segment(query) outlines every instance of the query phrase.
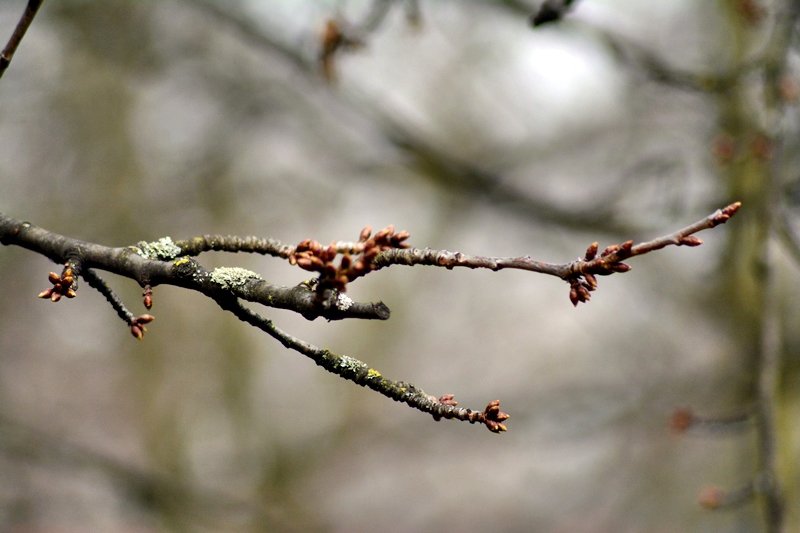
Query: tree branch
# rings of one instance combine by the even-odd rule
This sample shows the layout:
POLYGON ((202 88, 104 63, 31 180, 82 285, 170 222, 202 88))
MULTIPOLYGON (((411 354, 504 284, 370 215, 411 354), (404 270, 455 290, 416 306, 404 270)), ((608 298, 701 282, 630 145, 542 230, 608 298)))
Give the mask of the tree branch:
POLYGON ((66 237, 0 214, 0 244, 21 246, 65 265, 61 275, 50 272, 49 279, 53 286, 38 295, 56 302, 63 296, 74 298, 77 289, 76 278, 80 275, 109 302, 137 339, 141 339, 153 315, 134 316, 94 270, 99 269, 134 279, 144 287, 145 307, 152 303, 152 285, 169 284, 201 292, 242 321, 262 330, 289 348, 305 355, 330 372, 430 415, 437 420, 444 418, 483 424, 492 432, 506 431, 504 422, 510 416, 500 410, 500 400, 490 401, 482 412, 459 407, 451 394, 437 398, 408 383, 390 380, 364 362, 320 348, 290 335, 242 304, 242 300, 293 310, 310 319, 322 316, 329 319, 352 318, 389 318, 389 310, 382 304, 358 304, 343 295, 348 283, 372 272, 395 264, 477 268, 487 268, 495 271, 510 268, 557 276, 570 284, 570 298, 573 303, 587 302, 597 286, 596 276, 625 272, 631 269, 623 260, 674 245, 698 246, 703 242, 693 234, 724 223, 739 210, 740 203, 736 202, 676 232, 636 245, 631 241, 609 246, 598 255, 598 243, 591 243, 583 259, 561 264, 538 261, 529 257, 485 257, 441 250, 407 248, 408 231, 396 232, 393 225, 374 233, 366 226, 356 242, 337 241, 325 246, 308 238, 294 247, 271 238, 206 235, 176 242, 168 237, 123 248, 113 248, 66 237), (272 286, 254 272, 236 267, 218 268, 208 272, 193 257, 209 251, 246 252, 275 256, 301 268, 318 274, 318 279, 289 288, 272 286))
MULTIPOLYGON (((187 255, 167 237, 151 243, 142 243, 129 247, 109 247, 60 235, 0 213, 0 243, 7 245, 16 245, 44 255, 60 265, 77 256, 83 268, 107 271, 136 281, 142 286, 171 285, 197 291, 212 298, 228 294, 262 305, 295 311, 310 320, 321 317, 331 320, 350 318, 386 320, 391 313, 383 302, 367 303, 347 301, 345 306, 339 295, 331 295, 330 299, 322 300, 314 290, 306 284, 289 287, 277 286, 267 282, 254 272, 239 268, 219 268, 209 271, 187 255)), ((194 256, 200 252, 198 239, 181 241, 194 256)), ((232 238, 228 244, 238 241, 247 244, 258 240, 255 238, 232 238)), ((246 245, 241 251, 249 251, 246 245)))
POLYGON ((10 64, 17 49, 40 7, 44 0, 29 0, 29 1, 8 42, 0 54, 0 79, 10 64))
POLYGON ((590 292, 596 289, 597 284, 595 276, 626 272, 631 269, 623 260, 655 251, 671 245, 697 246, 703 243, 694 234, 726 222, 737 212, 741 205, 738 201, 716 211, 702 219, 673 233, 645 242, 634 245, 633 240, 607 247, 597 258, 598 243, 592 243, 586 253, 584 259, 558 264, 539 261, 528 256, 516 257, 493 257, 473 256, 445 250, 419 249, 394 249, 383 252, 376 257, 373 268, 375 270, 396 264, 409 265, 426 265, 444 267, 450 269, 455 267, 484 268, 496 271, 504 269, 520 269, 555 276, 569 282, 578 295, 571 293, 570 297, 575 304, 588 301, 590 292))
POLYGON ((483 411, 476 411, 458 406, 452 395, 444 395, 437 399, 412 384, 401 381, 394 381, 385 377, 378 371, 361 361, 346 355, 342 355, 320 348, 286 333, 269 320, 246 308, 236 298, 222 297, 216 300, 221 308, 232 313, 241 320, 267 333, 286 347, 305 355, 326 370, 356 384, 369 388, 392 400, 405 403, 413 408, 431 415, 435 420, 450 419, 483 424, 491 431, 497 433, 507 430, 503 423, 510 416, 500 410, 500 403, 497 399, 489 402, 483 411))

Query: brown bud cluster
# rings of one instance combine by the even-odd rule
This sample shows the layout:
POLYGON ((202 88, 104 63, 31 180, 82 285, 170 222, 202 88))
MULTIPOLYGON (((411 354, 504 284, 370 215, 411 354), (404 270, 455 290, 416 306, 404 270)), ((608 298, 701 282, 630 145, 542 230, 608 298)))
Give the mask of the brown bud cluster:
POLYGON ((482 414, 483 416, 483 422, 491 432, 498 433, 507 431, 507 427, 502 423, 510 417, 510 415, 500 410, 500 400, 492 400, 487 406, 482 414))
POLYGON ((62 297, 73 298, 76 296, 77 283, 75 281, 75 273, 71 265, 67 264, 60 275, 54 272, 49 273, 48 278, 53 287, 44 290, 37 295, 40 298, 45 298, 49 299, 53 302, 58 302, 62 297))
POLYGON ((147 330, 145 325, 151 322, 156 318, 152 315, 148 314, 144 314, 137 317, 132 318, 130 322, 130 330, 132 335, 138 340, 142 340, 144 334, 147 330))
POLYGON ((406 248, 410 246, 405 242, 409 236, 408 231, 395 232, 394 227, 390 225, 372 235, 372 229, 368 226, 361 230, 358 242, 347 247, 347 251, 340 253, 335 242, 325 247, 316 241, 306 239, 298 244, 289 259, 290 263, 296 265, 305 270, 320 273, 317 289, 321 293, 332 288, 344 293, 348 283, 368 273, 373 270, 373 261, 382 251, 398 248, 406 248))
MULTIPOLYGON (((456 401, 453 394, 445 394, 437 398, 434 396, 430 395, 429 398, 432 402, 437 403, 448 406, 455 407, 458 405, 458 401, 456 401)), ((431 413, 435 421, 439 421, 441 418, 441 416, 435 413, 431 413)))
POLYGON ((579 273, 573 275, 566 279, 570 285, 569 299, 575 307, 580 303, 587 303, 591 298, 591 293, 598 288, 597 275, 606 275, 617 273, 623 273, 631 270, 631 266, 621 261, 632 256, 634 243, 631 239, 622 243, 609 245, 601 251, 598 258, 599 243, 593 242, 587 247, 579 273))
POLYGON ((570 287, 569 298, 573 305, 576 306, 580 303, 587 303, 591 298, 591 292, 595 290, 597 286, 597 282, 595 276, 589 273, 588 275, 575 277, 569 279, 570 287), (590 276, 587 280, 586 276, 590 276), (588 279, 592 279, 591 283, 588 279))

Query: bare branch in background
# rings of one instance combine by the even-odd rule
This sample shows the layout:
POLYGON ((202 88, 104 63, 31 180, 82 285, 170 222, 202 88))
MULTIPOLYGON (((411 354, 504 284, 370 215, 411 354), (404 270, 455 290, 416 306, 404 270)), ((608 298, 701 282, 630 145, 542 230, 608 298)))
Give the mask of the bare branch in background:
POLYGON ((568 12, 575 0, 545 0, 534 14, 530 18, 530 22, 532 26, 536 27, 561 20, 568 12))
MULTIPOLYGON (((385 109, 345 91, 331 91, 330 95, 335 98, 349 110, 377 125, 386 142, 408 156, 412 162, 427 170, 426 176, 438 187, 492 204, 530 220, 581 231, 591 227, 592 231, 615 235, 631 233, 640 229, 628 222, 619 219, 617 210, 601 205, 560 205, 551 199, 542 198, 509 184, 501 174, 485 170, 479 163, 456 159, 436 147, 416 130, 394 117, 385 109)), ((292 46, 277 38, 267 29, 256 25, 234 8, 221 8, 218 3, 207 0, 185 1, 188 8, 204 13, 220 23, 219 27, 228 28, 245 41, 262 50, 291 64, 310 81, 319 83, 325 80, 319 74, 319 57, 305 57, 298 46, 292 46)), ((365 44, 366 34, 359 34, 358 39, 365 44)), ((324 41, 319 50, 323 55, 324 41)))
POLYGON ((29 0, 27 5, 10 38, 6 45, 0 54, 0 79, 10 64, 17 49, 40 7, 44 0, 29 0))

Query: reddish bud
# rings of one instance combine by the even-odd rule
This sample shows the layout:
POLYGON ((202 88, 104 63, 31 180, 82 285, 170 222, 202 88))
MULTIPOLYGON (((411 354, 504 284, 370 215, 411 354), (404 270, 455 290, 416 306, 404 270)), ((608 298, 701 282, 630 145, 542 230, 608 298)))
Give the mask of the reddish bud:
POLYGON ((579 302, 579 299, 577 290, 573 287, 570 291, 569 294, 569 298, 573 305, 573 306, 577 306, 579 302))
POLYGON ((490 431, 497 433, 507 431, 507 429, 505 425, 501 423, 511 417, 506 413, 500 411, 500 404, 499 400, 492 400, 487 406, 484 411, 484 423, 490 431))
POLYGON ((143 328, 142 328, 135 324, 130 325, 130 331, 132 335, 133 336, 138 340, 142 340, 143 336, 143 328))
POLYGON ((589 261, 593 260, 596 256, 598 251, 599 246, 599 242, 592 242, 587 248, 585 254, 585 261, 589 261))
POLYGON ((595 290, 596 289, 598 285, 596 276, 588 273, 583 275, 586 282, 587 288, 591 291, 595 290))
POLYGON ((614 272, 619 273, 624 273, 630 271, 632 267, 625 263, 620 263, 614 263, 610 265, 609 264, 609 268, 614 272))
POLYGON ((52 293, 53 293, 53 289, 51 287, 40 292, 37 296, 37 298, 50 298, 52 293))
POLYGON ((620 246, 616 244, 614 244, 607 246, 601 253, 601 257, 604 257, 616 252, 620 250, 620 246))
POLYGON ((742 203, 738 201, 729 205, 722 209, 722 213, 728 216, 728 217, 732 217, 740 208, 742 204, 742 203))
POLYGON ((148 314, 145 314, 141 315, 135 319, 136 323, 141 324, 146 324, 152 322, 156 318, 152 315, 148 314))
POLYGON ((693 235, 689 235, 679 239, 679 245, 683 245, 693 247, 703 244, 702 239, 693 235))
POLYGON ((366 250, 365 250, 363 259, 366 263, 370 263, 380 252, 380 249, 376 247, 372 247, 366 250))
POLYGON ((581 302, 587 302, 591 299, 591 295, 587 288, 582 285, 577 285, 575 289, 577 293, 578 297, 581 302))
POLYGON ((618 254, 621 259, 625 258, 630 257, 632 248, 634 244, 632 240, 628 240, 621 244, 620 243, 618 254))
POLYGON ((395 235, 394 238, 394 242, 399 244, 400 243, 406 240, 410 237, 410 233, 408 231, 404 230, 395 235))
POLYGON ((359 242, 364 242, 368 240, 372 232, 372 228, 368 225, 361 230, 361 232, 359 238, 359 242))
POLYGON ((53 284, 59 283, 61 280, 60 276, 56 273, 51 271, 48 275, 48 280, 53 284))
POLYGON ((313 265, 312 259, 308 257, 302 257, 298 259, 295 259, 294 264, 303 269, 312 271, 314 270, 313 265))
POLYGON ((458 403, 455 399, 453 394, 447 394, 440 396, 437 401, 440 403, 451 406, 456 406, 459 404, 458 403))

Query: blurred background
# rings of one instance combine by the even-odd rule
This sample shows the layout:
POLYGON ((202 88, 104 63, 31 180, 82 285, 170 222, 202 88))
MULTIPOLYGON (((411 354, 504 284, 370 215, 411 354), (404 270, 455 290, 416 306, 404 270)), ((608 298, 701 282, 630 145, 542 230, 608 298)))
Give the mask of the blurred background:
MULTIPOLYGON (((781 365, 777 393, 778 474, 786 492, 789 527, 798 527, 799 362, 797 247, 798 61, 790 2, 594 0, 578 1, 564 20, 532 29, 527 18, 539 8, 538 1, 192 1, 70 0, 45 2, 0 84, 0 211, 59 233, 112 246, 209 233, 269 236, 288 242, 354 240, 365 224, 409 230, 411 244, 484 255, 524 255, 555 262, 573 261, 595 239, 603 245, 670 233, 737 199, 746 205, 733 222, 702 234, 702 248, 671 248, 632 260, 632 272, 603 279, 591 302, 573 309, 565 282, 532 273, 393 267, 353 283, 347 294, 360 301, 383 300, 392 310, 391 321, 310 322, 287 311, 262 311, 295 336, 365 361, 392 379, 409 381, 436 395, 452 392, 464 407, 480 408, 496 397, 511 416, 506 434, 432 418, 323 372, 309 360, 220 311, 211 300, 172 287, 156 287, 152 313, 158 318, 138 343, 99 294, 83 285, 78 298, 54 305, 35 297, 56 265, 19 247, 0 248, 0 529, 7 531, 331 531, 754 532, 765 528, 758 499, 712 512, 698 504, 698 492, 711 485, 734 491, 757 478, 761 460, 755 424, 723 425, 679 435, 668 424, 676 407, 705 416, 734 417, 759 405, 756 389, 767 332, 776 332, 781 365), (327 80, 318 59, 327 20, 360 44, 331 54, 327 80)), ((308 274, 272 258, 209 254, 199 259, 206 266, 243 266, 279 284, 298 284, 308 274)), ((0 4, 0 40, 9 37, 26 3, 16 0, 0 4)), ((140 288, 133 281, 106 276, 136 314, 142 313, 140 288)))

